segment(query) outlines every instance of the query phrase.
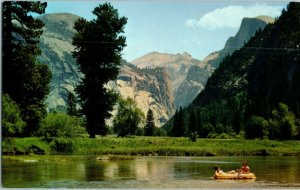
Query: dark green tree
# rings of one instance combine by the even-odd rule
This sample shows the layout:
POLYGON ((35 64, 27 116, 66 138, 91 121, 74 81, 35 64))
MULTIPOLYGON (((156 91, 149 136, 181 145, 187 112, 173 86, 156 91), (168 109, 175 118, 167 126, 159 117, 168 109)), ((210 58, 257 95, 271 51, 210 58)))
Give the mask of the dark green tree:
POLYGON ((174 117, 173 128, 171 130, 171 136, 178 137, 186 136, 185 135, 186 130, 185 128, 185 124, 184 115, 182 107, 180 107, 180 110, 175 113, 174 117))
POLYGON ((76 98, 74 94, 75 93, 69 92, 68 91, 67 104, 67 111, 68 115, 72 116, 76 116, 77 114, 76 102, 76 98))
POLYGON ((189 138, 194 142, 196 141, 197 137, 198 123, 196 113, 196 109, 192 109, 191 113, 190 114, 189 124, 188 126, 189 134, 189 138))
POLYGON ((40 122, 46 113, 44 101, 50 89, 49 85, 51 78, 51 73, 47 65, 45 65, 38 63, 36 58, 41 52, 38 46, 39 38, 42 33, 42 29, 44 25, 42 21, 33 17, 32 14, 43 14, 48 3, 42 3, 38 1, 5 1, 2 5, 2 38, 3 46, 2 51, 3 79, 3 92, 9 95, 18 105, 20 109, 22 118, 27 124, 24 130, 24 136, 33 135, 37 130, 40 122))
POLYGON ((74 27, 77 32, 75 34, 73 38, 73 44, 75 48, 73 55, 77 60, 80 70, 84 76, 75 90, 79 96, 82 109, 82 113, 86 116, 87 130, 91 138, 95 138, 95 134, 106 135, 107 131, 105 125, 105 119, 110 118, 113 107, 117 100, 117 94, 105 87, 108 81, 116 79, 119 73, 119 68, 121 64, 121 52, 126 45, 126 38, 121 35, 124 31, 125 24, 127 23, 127 18, 123 17, 119 17, 118 11, 112 7, 109 3, 105 3, 95 8, 92 13, 97 17, 90 21, 81 18, 76 21, 74 27))
POLYGON ((119 136, 123 137, 129 135, 136 135, 138 129, 141 124, 144 120, 144 115, 142 111, 138 108, 136 102, 132 99, 128 97, 126 100, 125 100, 121 98, 118 100, 118 104, 117 113, 113 120, 113 131, 119 136))
POLYGON ((257 116, 251 116, 247 122, 245 128, 245 133, 246 137, 250 139, 259 138, 264 138, 268 137, 269 132, 268 131, 268 123, 264 118, 257 116))
POLYGON ((20 115, 20 112, 17 104, 6 94, 2 95, 2 137, 4 138, 8 137, 12 137, 22 132, 24 127, 26 124, 22 119, 20 115))
POLYGON ((295 115, 291 112, 290 112, 288 107, 287 105, 283 103, 279 103, 279 104, 278 108, 273 110, 272 113, 272 118, 270 121, 270 136, 272 139, 287 140, 295 138, 298 134, 298 126, 296 126, 296 122, 295 115))
POLYGON ((150 108, 147 113, 146 124, 144 128, 144 135, 147 136, 152 136, 154 135, 155 127, 153 112, 150 108))

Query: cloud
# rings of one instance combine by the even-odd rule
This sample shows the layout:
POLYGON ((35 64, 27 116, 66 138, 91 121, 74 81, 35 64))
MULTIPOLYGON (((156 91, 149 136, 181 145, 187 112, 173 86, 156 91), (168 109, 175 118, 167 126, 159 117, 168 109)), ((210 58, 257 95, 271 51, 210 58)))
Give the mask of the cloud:
POLYGON ((189 19, 185 21, 185 25, 188 27, 194 28, 194 26, 195 28, 197 24, 197 20, 195 19, 189 19))
POLYGON ((282 7, 278 6, 272 6, 265 4, 254 4, 256 5, 246 6, 228 6, 223 8, 219 8, 207 13, 202 16, 199 20, 191 19, 186 20, 185 25, 188 27, 202 27, 207 29, 210 30, 220 29, 228 27, 231 28, 237 28, 240 26, 241 20, 245 17, 256 17, 262 15, 267 15, 273 17, 279 16, 281 12, 282 7))

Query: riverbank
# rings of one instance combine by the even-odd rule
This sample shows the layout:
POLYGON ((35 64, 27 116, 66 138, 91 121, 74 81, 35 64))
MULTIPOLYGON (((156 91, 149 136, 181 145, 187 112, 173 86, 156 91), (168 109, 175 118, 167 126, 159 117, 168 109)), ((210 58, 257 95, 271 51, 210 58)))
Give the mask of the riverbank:
POLYGON ((263 140, 248 140, 226 139, 197 139, 197 142, 193 142, 186 138, 164 137, 135 137, 119 138, 112 136, 106 137, 99 137, 95 139, 85 138, 80 138, 65 140, 63 145, 53 142, 49 143, 40 138, 15 138, 14 141, 9 144, 2 142, 2 154, 69 154, 76 155, 121 155, 164 156, 279 156, 300 156, 300 141, 285 141, 263 140))

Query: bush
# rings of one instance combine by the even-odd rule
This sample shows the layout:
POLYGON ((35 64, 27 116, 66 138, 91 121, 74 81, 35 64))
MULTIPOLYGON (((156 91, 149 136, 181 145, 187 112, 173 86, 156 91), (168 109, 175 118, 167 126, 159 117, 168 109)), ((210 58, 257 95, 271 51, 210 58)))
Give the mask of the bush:
POLYGON ((288 106, 283 103, 279 103, 279 104, 278 108, 273 110, 272 113, 272 118, 269 122, 269 127, 270 135, 269 135, 271 139, 287 140, 297 138, 298 133, 298 129, 297 122, 295 116, 291 111, 290 113, 288 106))
POLYGON ((192 142, 196 142, 197 138, 197 133, 195 132, 191 132, 189 136, 189 138, 192 142))
POLYGON ((26 124, 22 119, 20 115, 20 111, 18 105, 6 94, 5 93, 2 97, 2 137, 6 138, 7 137, 11 137, 16 135, 17 134, 22 132, 26 124))
POLYGON ((144 136, 144 128, 138 127, 138 129, 136 131, 136 135, 139 136, 144 136))
POLYGON ((79 118, 72 116, 70 116, 64 113, 50 113, 42 122, 41 124, 40 133, 42 136, 43 134, 46 139, 48 139, 51 137, 58 137, 71 138, 82 135, 82 134, 86 133, 84 128, 80 126, 84 123, 79 118))
POLYGON ((155 128, 154 132, 154 136, 167 136, 167 131, 161 127, 159 128, 155 128))
POLYGON ((142 111, 138 108, 136 102, 132 99, 128 97, 126 100, 120 98, 118 102, 117 114, 115 116, 113 120, 113 131, 119 136, 124 137, 128 135, 136 135, 139 127, 144 121, 144 115, 142 111))
POLYGON ((268 123, 264 118, 257 116, 251 116, 248 120, 245 127, 245 131, 246 137, 250 139, 259 138, 264 138, 268 137, 268 123))
POLYGON ((59 152, 72 152, 74 149, 74 144, 72 139, 60 138, 55 138, 50 144, 51 149, 55 150, 59 152))

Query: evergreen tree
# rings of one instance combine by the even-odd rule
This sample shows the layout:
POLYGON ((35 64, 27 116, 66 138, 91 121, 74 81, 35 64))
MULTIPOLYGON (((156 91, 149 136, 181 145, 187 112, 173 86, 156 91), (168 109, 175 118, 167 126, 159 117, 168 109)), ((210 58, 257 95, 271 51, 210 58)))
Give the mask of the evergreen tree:
POLYGON ((146 124, 144 130, 144 135, 147 136, 152 136, 154 135, 155 127, 153 112, 150 108, 147 113, 146 124))
POLYGON ((195 142, 197 137, 198 123, 196 114, 196 110, 194 109, 193 108, 190 114, 190 118, 188 128, 189 126, 188 130, 189 128, 189 136, 192 141, 195 142))
POLYGON ((76 116, 77 114, 76 102, 76 98, 74 94, 72 92, 68 92, 67 103, 67 111, 68 115, 72 116, 76 116))
POLYGON ((9 95, 18 105, 20 109, 22 118, 27 124, 24 130, 24 136, 33 135, 38 128, 40 122, 46 114, 46 111, 44 101, 50 89, 49 85, 51 78, 51 73, 47 65, 44 65, 37 62, 36 58, 41 52, 38 46, 39 38, 42 33, 42 29, 44 25, 42 21, 33 17, 32 14, 43 14, 48 3, 42 3, 38 1, 5 1, 2 5, 2 39, 3 45, 2 51, 3 79, 3 92, 9 95))
POLYGON ((77 60, 79 67, 79 69, 84 75, 76 90, 79 96, 83 114, 85 115, 87 124, 87 130, 91 138, 95 138, 95 134, 106 135, 107 131, 105 127, 105 119, 110 118, 113 107, 117 100, 117 94, 105 87, 108 81, 116 79, 119 73, 119 68, 121 64, 121 52, 126 45, 126 38, 121 35, 124 31, 124 27, 127 22, 127 18, 123 17, 119 17, 118 11, 112 7, 109 3, 105 3, 95 8, 92 13, 97 17, 90 21, 88 21, 82 18, 77 20, 74 27, 77 32, 73 38, 73 44, 75 48, 73 55, 77 60))
POLYGON ((185 124, 184 115, 182 107, 181 106, 179 111, 175 113, 174 118, 173 127, 171 131, 171 135, 175 137, 180 137, 185 136, 185 124))

